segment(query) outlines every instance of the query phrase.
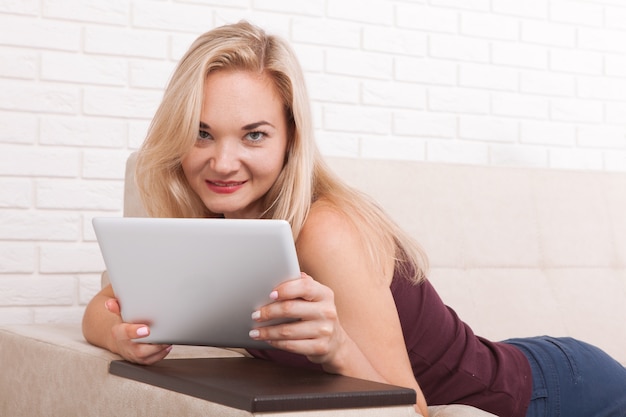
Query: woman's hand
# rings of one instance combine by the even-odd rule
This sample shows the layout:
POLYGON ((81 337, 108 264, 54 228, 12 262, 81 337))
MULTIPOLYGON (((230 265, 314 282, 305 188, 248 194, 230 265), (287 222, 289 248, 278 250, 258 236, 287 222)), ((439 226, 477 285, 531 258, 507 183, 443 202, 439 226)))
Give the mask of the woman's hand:
POLYGON ((119 316, 119 323, 115 324, 111 327, 111 343, 110 350, 118 354, 129 361, 145 365, 149 365, 158 362, 167 356, 172 349, 172 345, 150 344, 138 342, 131 340, 148 336, 150 331, 148 326, 141 324, 136 324, 126 323, 121 320, 121 310, 117 299, 111 297, 105 301, 105 307, 109 312, 119 316))
POLYGON ((301 278, 285 282, 279 285, 270 295, 274 302, 267 304, 252 314, 252 318, 260 325, 251 331, 250 335, 253 339, 266 341, 274 347, 287 351, 304 355, 311 361, 322 365, 328 372, 338 372, 341 367, 340 362, 341 355, 349 338, 340 324, 335 304, 333 291, 328 287, 317 282, 303 272, 301 278), (296 319, 296 321, 276 325, 262 326, 265 322, 277 319, 296 319))

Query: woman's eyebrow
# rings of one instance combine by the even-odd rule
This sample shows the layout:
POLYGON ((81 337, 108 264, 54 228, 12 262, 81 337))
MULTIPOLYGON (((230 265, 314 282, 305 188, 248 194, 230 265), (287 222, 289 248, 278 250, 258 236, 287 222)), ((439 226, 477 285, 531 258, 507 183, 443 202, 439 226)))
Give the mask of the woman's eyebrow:
POLYGON ((272 124, 264 120, 262 120, 257 122, 248 124, 243 126, 242 129, 243 130, 252 130, 256 129, 261 126, 266 125, 271 126, 269 127, 276 128, 272 124))
POLYGON ((210 126, 207 124, 201 121, 199 123, 199 127, 203 129, 210 129, 210 126))

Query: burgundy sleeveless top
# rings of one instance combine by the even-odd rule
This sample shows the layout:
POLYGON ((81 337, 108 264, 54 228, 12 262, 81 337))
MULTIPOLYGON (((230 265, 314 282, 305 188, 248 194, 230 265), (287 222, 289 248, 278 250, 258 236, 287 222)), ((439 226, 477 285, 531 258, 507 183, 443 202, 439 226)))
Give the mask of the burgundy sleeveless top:
MULTIPOLYGON (((460 404, 471 405, 499 416, 524 417, 530 401, 532 385, 531 369, 527 359, 522 352, 510 344, 489 341, 475 335, 469 327, 459 319, 455 312, 444 304, 428 280, 417 285, 396 274, 390 286, 397 308, 412 369, 429 405, 460 404)), ((321 367, 308 361, 306 357, 278 350, 248 350, 253 356, 291 365, 320 369, 321 367)))

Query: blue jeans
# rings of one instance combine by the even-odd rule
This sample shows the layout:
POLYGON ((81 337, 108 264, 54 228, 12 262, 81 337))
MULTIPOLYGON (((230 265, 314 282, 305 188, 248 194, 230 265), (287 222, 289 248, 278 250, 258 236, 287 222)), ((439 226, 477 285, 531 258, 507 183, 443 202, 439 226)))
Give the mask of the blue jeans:
POLYGON ((626 369, 604 352, 596 347, 571 338, 556 338, 541 336, 543 337, 511 339, 504 341, 517 347, 527 356, 532 370, 533 382, 532 395, 526 417, 626 417, 626 369))

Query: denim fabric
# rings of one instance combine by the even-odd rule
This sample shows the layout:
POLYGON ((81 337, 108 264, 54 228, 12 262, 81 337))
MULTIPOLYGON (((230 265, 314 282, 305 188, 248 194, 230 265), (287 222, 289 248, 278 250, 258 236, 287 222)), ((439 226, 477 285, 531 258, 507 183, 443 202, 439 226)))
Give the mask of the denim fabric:
POLYGON ((531 400, 526 417, 626 417, 626 368, 596 347, 571 338, 556 338, 541 336, 543 337, 511 339, 504 341, 519 348, 528 358, 531 366, 533 378, 533 387, 531 400))

